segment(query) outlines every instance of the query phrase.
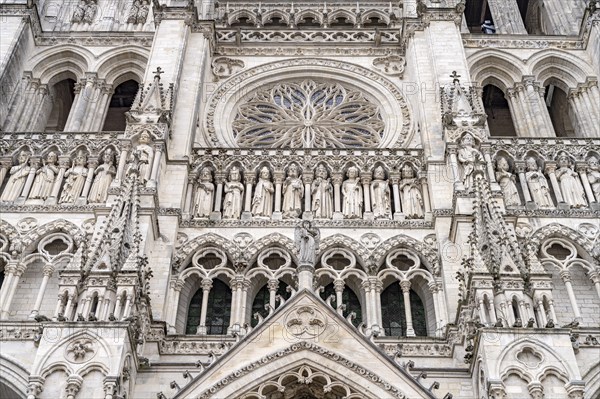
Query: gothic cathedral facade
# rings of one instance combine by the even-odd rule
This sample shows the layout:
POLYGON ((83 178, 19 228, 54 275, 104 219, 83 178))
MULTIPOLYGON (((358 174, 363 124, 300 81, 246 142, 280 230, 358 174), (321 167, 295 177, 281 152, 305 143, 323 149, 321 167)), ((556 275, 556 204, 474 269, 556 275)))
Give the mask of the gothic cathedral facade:
POLYGON ((489 399, 599 399, 600 391, 600 0, 297 0, 0 0, 0 397, 36 399, 489 399))

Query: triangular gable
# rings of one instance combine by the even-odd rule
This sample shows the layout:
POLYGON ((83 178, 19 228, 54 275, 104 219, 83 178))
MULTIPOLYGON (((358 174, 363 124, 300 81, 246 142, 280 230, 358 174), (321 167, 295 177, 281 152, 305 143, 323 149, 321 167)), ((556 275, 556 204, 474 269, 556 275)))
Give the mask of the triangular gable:
POLYGON ((410 399, 435 398, 426 388, 417 383, 411 375, 398 365, 364 336, 359 331, 313 293, 305 290, 296 294, 280 308, 201 374, 196 377, 173 398, 217 398, 230 397, 238 385, 249 390, 269 375, 277 375, 293 365, 314 363, 325 372, 329 371, 333 374, 338 374, 362 387, 366 396, 397 398, 405 397, 410 399))

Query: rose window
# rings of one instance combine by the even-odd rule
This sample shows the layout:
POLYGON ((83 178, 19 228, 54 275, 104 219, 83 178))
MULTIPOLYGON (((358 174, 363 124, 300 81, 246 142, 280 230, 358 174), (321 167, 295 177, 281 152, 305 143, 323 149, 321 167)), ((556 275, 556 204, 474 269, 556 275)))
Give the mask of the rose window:
POLYGON ((347 88, 338 83, 324 83, 306 80, 300 83, 282 83, 256 92, 244 103, 239 106, 233 124, 234 137, 240 147, 278 147, 301 148, 363 147, 377 147, 382 139, 385 126, 378 107, 369 101, 361 92, 347 88))

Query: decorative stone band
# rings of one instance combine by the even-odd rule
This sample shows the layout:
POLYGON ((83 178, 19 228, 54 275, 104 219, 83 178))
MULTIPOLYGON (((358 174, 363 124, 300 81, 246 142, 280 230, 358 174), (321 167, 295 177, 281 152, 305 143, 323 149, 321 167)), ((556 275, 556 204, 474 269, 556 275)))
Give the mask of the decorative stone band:
POLYGON ((245 375, 278 359, 297 352, 304 351, 310 351, 334 361, 347 370, 352 371, 362 376, 390 393, 391 397, 399 399, 407 399, 406 395, 400 391, 390 383, 382 379, 374 373, 334 352, 323 348, 310 342, 302 341, 287 348, 280 351, 263 356, 260 360, 251 363, 237 370, 223 378, 217 383, 200 394, 196 399, 206 399, 214 397, 214 395, 233 381, 245 375))

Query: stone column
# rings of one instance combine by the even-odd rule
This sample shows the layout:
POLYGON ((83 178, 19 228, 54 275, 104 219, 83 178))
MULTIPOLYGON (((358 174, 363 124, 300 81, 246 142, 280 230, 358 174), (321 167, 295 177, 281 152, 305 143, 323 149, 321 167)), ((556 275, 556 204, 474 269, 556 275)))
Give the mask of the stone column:
POLYGON ((372 180, 372 172, 362 172, 360 174, 361 182, 363 187, 364 207, 364 212, 363 219, 368 220, 373 220, 373 215, 371 207, 370 190, 370 184, 372 180))
POLYGON ((558 206, 565 205, 557 178, 555 174, 556 168, 556 162, 547 162, 545 169, 546 174, 550 177, 552 187, 558 204, 558 206))
POLYGON ((402 219, 404 215, 402 214, 401 205, 401 201, 399 189, 400 175, 398 172, 391 172, 389 175, 389 179, 392 186, 392 194, 394 206, 394 210, 393 219, 396 220, 402 219))
POLYGON ((519 10, 518 5, 516 0, 488 0, 488 5, 491 11, 497 34, 516 34, 527 35, 527 32, 519 10))
POLYGON ((333 219, 337 220, 338 219, 343 219, 341 203, 341 188, 343 181, 343 176, 341 172, 336 172, 332 174, 331 180, 333 185, 334 191, 334 206, 333 219))
POLYGON ((92 118, 90 118, 85 130, 95 132, 101 131, 104 125, 111 99, 114 92, 112 85, 102 82, 98 90, 100 95, 99 96, 98 104, 97 105, 92 118))
POLYGON ((19 280, 23 273, 26 269, 26 264, 18 263, 15 268, 13 274, 13 278, 10 280, 11 284, 8 288, 6 296, 3 303, 2 311, 0 314, 0 320, 4 320, 8 317, 10 310, 11 303, 19 283, 19 280))
POLYGON ((515 168, 517 172, 519 178, 519 182, 525 199, 526 206, 532 207, 535 205, 532 199, 528 186, 525 174, 525 164, 523 161, 515 162, 515 168))
POLYGON ((58 317, 59 313, 61 313, 61 310, 63 310, 63 317, 64 315, 63 305, 66 293, 62 292, 64 293, 59 293, 58 298, 57 304, 54 312, 53 317, 54 321, 56 321, 58 317))
POLYGON ((369 280, 366 280, 361 283, 361 287, 363 291, 365 299, 365 303, 366 315, 364 322, 366 327, 370 329, 373 323, 373 300, 371 290, 371 285, 369 280))
POLYGON ((202 280, 202 286, 203 294, 202 298, 201 311, 200 324, 197 329, 197 335, 206 335, 208 332, 206 326, 206 321, 209 295, 213 285, 211 279, 206 278, 202 280))
POLYGON ((567 290, 568 296, 576 319, 581 321, 581 315, 576 299, 572 285, 571 280, 571 274, 567 270, 563 270, 560 272, 560 276, 564 283, 567 290))
POLYGON ((188 217, 193 218, 195 217, 192 204, 194 200, 194 182, 196 181, 197 177, 196 173, 192 172, 188 175, 188 181, 184 205, 183 214, 188 217))
POLYGON ((53 205, 57 204, 61 187, 63 182, 65 172, 69 167, 71 161, 68 156, 59 156, 59 171, 57 176, 50 196, 44 203, 48 205, 53 205))
POLYGON ((129 317, 130 310, 131 308, 131 304, 133 297, 131 294, 128 294, 126 298, 126 301, 121 320, 123 320, 129 317))
POLYGON ((223 190, 226 178, 225 173, 221 172, 215 172, 215 180, 217 184, 215 192, 215 200, 213 212, 211 213, 210 218, 212 220, 221 220, 221 209, 223 194, 223 190))
POLYGON ((372 286, 374 287, 373 294, 375 301, 376 318, 375 322, 380 329, 379 330, 381 335, 383 335, 384 331, 382 327, 383 325, 382 319, 381 302, 381 294, 383 290, 383 283, 378 279, 372 280, 372 286))
POLYGON ((123 176, 127 162, 127 158, 132 145, 129 144, 122 145, 117 168, 117 173, 114 180, 112 181, 111 186, 117 187, 120 186, 123 180, 124 176, 123 176))
POLYGON ((298 290, 300 291, 304 289, 311 291, 313 290, 313 278, 315 269, 313 264, 308 263, 304 263, 299 265, 297 269, 298 275, 298 290))
POLYGON ((505 97, 508 102, 512 117, 516 132, 518 137, 529 137, 530 135, 525 122, 525 118, 520 102, 519 104, 518 94, 515 88, 508 88, 507 92, 505 97))
POLYGON ((451 166, 454 182, 454 186, 455 190, 463 190, 464 188, 461 179, 457 154, 457 145, 453 143, 448 145, 447 150, 449 155, 450 161, 450 168, 451 166))
POLYGON ((482 324, 487 324, 491 321, 487 319, 486 312, 486 308, 483 299, 478 299, 479 310, 480 316, 480 320, 482 324))
POLYGON ((538 136, 538 134, 534 115, 527 97, 525 86, 522 82, 516 82, 514 88, 516 95, 516 100, 521 111, 526 128, 523 137, 534 137, 538 136))
POLYGON ((27 395, 26 399, 36 399, 40 394, 43 390, 44 380, 42 379, 43 378, 30 376, 29 379, 27 390, 27 395))
POLYGON ((427 181, 427 175, 425 171, 424 171, 420 174, 419 181, 420 179, 423 201, 424 205, 424 209, 426 214, 431 212, 431 204, 429 191, 429 187, 427 181))
POLYGON ((114 316, 116 320, 120 320, 120 315, 122 304, 122 295, 118 295, 116 298, 114 311, 113 312, 113 316, 114 316))
POLYGON ((543 94, 544 90, 535 79, 533 76, 524 76, 523 83, 525 87, 525 98, 532 110, 530 117, 533 117, 536 123, 538 135, 542 137, 551 137, 556 136, 554 129, 551 123, 547 109, 543 99, 543 94))
POLYGON ((97 85, 97 77, 95 73, 86 73, 86 77, 79 81, 81 89, 76 97, 75 97, 64 131, 75 132, 81 131, 84 124, 84 119, 86 116, 90 103, 97 101, 99 95, 97 85))
POLYGON ((75 399, 81 387, 83 380, 83 378, 78 375, 70 375, 67 379, 67 384, 65 388, 66 395, 66 399, 75 399))
POLYGON ((412 314, 410 302, 410 294, 411 282, 408 280, 404 280, 400 282, 400 286, 403 294, 407 330, 406 333, 407 337, 415 337, 415 332, 413 327, 412 314))
POLYGON ((600 274, 597 272, 592 271, 594 272, 588 272, 588 276, 593 283, 600 299, 600 274))
POLYGON ((87 170, 87 174, 84 186, 82 192, 75 202, 76 205, 83 205, 87 203, 87 199, 94 177, 94 171, 98 165, 98 161, 96 157, 91 157, 88 159, 87 170))
POLYGON ((555 322, 557 322, 557 316, 555 312, 555 309, 553 305, 553 300, 551 299, 549 300, 548 301, 548 306, 550 314, 550 315, 555 322))
POLYGON ((35 318, 36 315, 38 315, 39 311, 45 292, 46 287, 48 282, 54 271, 54 267, 51 263, 47 263, 43 269, 43 279, 40 287, 38 293, 34 306, 31 313, 29 317, 31 319, 35 318))
POLYGON ((272 220, 281 220, 282 218, 281 206, 282 202, 282 187, 284 179, 284 171, 279 169, 274 171, 274 178, 275 194, 274 211, 272 215, 272 220))
POLYGON ((344 280, 340 279, 336 279, 334 282, 334 288, 336 295, 336 309, 337 313, 343 316, 343 309, 342 307, 343 303, 343 292, 345 287, 345 283, 344 280))
POLYGON ((116 392, 116 389, 118 385, 118 377, 112 377, 108 376, 104 378, 103 386, 105 394, 105 395, 104 399, 113 399, 116 392))
MULTIPOLYGON (((589 111, 581 101, 581 91, 579 87, 574 89, 570 89, 567 97, 570 110, 575 117, 574 121, 571 122, 575 122, 576 135, 580 137, 588 137, 591 128, 585 115, 589 111)), ((565 117, 569 118, 569 114, 565 117)))
POLYGON ((161 163, 162 157, 162 145, 158 144, 155 146, 155 150, 150 177, 146 185, 149 188, 153 188, 157 187, 157 181, 161 163))
POLYGON ((25 94, 25 102, 22 108, 22 112, 19 116, 18 122, 16 126, 15 125, 15 130, 20 132, 27 131, 28 126, 31 118, 35 102, 36 93, 40 85, 39 79, 31 79, 25 94))
POLYGON ((38 123, 42 109, 46 100, 48 93, 48 86, 45 84, 40 84, 37 90, 33 99, 32 98, 34 105, 31 114, 29 114, 29 118, 26 122, 25 130, 30 131, 44 130, 44 127, 37 127, 38 123))
POLYGON ((277 292, 279 285, 279 280, 275 279, 270 279, 268 282, 267 286, 269 291, 269 305, 271 309, 269 310, 269 314, 276 309, 276 298, 277 292))
POLYGON ((73 302, 75 298, 75 294, 69 294, 67 291, 67 303, 65 307, 65 311, 64 318, 68 320, 72 320, 73 318, 72 312, 73 310, 73 302))
POLYGON ((312 206, 311 199, 311 185, 314 179, 314 175, 312 171, 307 171, 302 174, 302 179, 305 187, 305 191, 304 200, 305 201, 304 212, 302 218, 305 219, 312 219, 312 215, 311 206, 312 206))
POLYGON ((575 167, 581 178, 582 184, 584 188, 589 204, 593 204, 593 203, 597 202, 588 179, 587 173, 588 167, 586 163, 576 162, 575 167))
POLYGON ((252 205, 252 201, 253 187, 255 183, 256 178, 253 172, 248 171, 244 176, 245 183, 246 187, 245 188, 245 192, 244 211, 242 212, 241 219, 244 220, 248 220, 252 218, 252 212, 251 214, 252 205))
POLYGON ((4 304, 8 295, 14 277, 17 269, 17 264, 18 264, 16 260, 10 260, 8 264, 4 267, 4 280, 1 288, 0 289, 0 312, 4 311, 4 304))

